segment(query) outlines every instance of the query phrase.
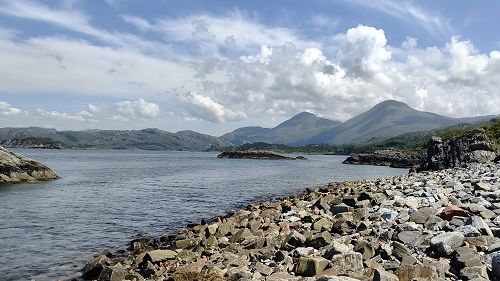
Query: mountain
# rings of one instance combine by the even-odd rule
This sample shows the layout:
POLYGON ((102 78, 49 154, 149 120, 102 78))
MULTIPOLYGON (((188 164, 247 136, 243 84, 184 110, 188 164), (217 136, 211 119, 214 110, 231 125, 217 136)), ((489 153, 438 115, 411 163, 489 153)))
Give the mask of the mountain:
POLYGON ((224 135, 220 138, 222 139, 238 145, 246 143, 261 142, 292 144, 303 142, 306 142, 308 138, 341 123, 340 121, 335 121, 319 117, 309 112, 302 112, 283 122, 274 128, 250 127, 245 127, 237 129, 230 133, 224 135))
POLYGON ((62 144, 66 147, 71 148, 96 149, 134 149, 157 150, 177 150, 198 151, 216 147, 222 147, 231 145, 230 143, 215 137, 191 131, 181 131, 176 133, 172 133, 157 129, 127 130, 96 130, 74 131, 59 131, 52 129, 31 127, 27 128, 0 128, 0 142, 7 143, 11 140, 34 138, 47 138, 62 144))
POLYGON ((387 100, 376 105, 367 111, 344 122, 334 121, 318 117, 310 113, 301 113, 273 128, 269 129, 259 127, 250 136, 245 128, 238 129, 221 137, 223 139, 235 144, 239 144, 251 142, 260 142, 275 143, 298 146, 312 144, 341 144, 362 143, 375 138, 383 138, 400 135, 411 132, 426 131, 462 123, 480 122, 488 120, 496 116, 485 116, 462 118, 454 118, 443 116, 433 113, 415 110, 403 102, 392 100, 387 100))

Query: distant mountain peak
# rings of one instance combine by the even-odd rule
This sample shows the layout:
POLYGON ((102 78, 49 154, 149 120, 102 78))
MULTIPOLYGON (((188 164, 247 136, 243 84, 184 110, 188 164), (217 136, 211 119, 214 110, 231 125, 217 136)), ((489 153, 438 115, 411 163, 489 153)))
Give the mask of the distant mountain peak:
POLYGON ((389 99, 391 100, 386 100, 381 102, 374 106, 375 107, 395 107, 410 108, 412 109, 409 105, 401 101, 395 100, 389 99))

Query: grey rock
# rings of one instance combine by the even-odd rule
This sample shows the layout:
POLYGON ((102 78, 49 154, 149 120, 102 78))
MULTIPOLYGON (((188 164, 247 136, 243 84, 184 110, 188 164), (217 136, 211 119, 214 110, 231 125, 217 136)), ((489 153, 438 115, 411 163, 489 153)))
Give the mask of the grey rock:
POLYGON ((493 234, 490 228, 482 218, 478 216, 471 216, 466 222, 467 225, 471 225, 484 235, 493 236, 493 234))
POLYGON ((28 158, 8 151, 0 146, 0 185, 27 182, 32 182, 52 180, 59 178, 52 169, 34 160, 28 158))
POLYGON ((125 279, 128 274, 127 270, 124 269, 120 267, 112 266, 111 267, 107 267, 103 269, 99 276, 98 281, 120 281, 125 280, 125 279))
POLYGON ((445 257, 450 255, 454 250, 462 245, 465 239, 464 235, 459 232, 449 232, 445 233, 442 233, 432 238, 430 246, 433 251, 439 256, 443 256, 445 257))

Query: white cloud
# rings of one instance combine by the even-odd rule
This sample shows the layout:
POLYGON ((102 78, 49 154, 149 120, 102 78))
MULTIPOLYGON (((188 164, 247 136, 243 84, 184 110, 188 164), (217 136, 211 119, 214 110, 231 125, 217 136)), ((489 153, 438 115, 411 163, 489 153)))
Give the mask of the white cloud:
POLYGON ((199 94, 197 92, 193 91, 179 97, 181 101, 183 101, 186 108, 188 110, 192 117, 198 118, 209 121, 214 122, 238 121, 247 118, 247 116, 244 112, 238 111, 234 111, 230 109, 225 107, 219 103, 215 101, 210 97, 199 94))
POLYGON ((11 117, 22 123, 29 124, 51 124, 56 121, 59 122, 95 123, 108 120, 121 121, 134 121, 155 118, 160 115, 160 110, 158 105, 154 103, 148 102, 143 99, 139 99, 135 101, 123 101, 112 104, 93 105, 89 104, 86 109, 75 113, 70 113, 55 111, 48 111, 40 108, 23 110, 12 106, 8 103, 0 101, 0 117, 7 118, 11 117))
POLYGON ((153 27, 150 22, 146 19, 140 17, 128 15, 123 15, 122 18, 124 21, 135 26, 137 28, 142 31, 147 31, 153 29, 153 27))
POLYGON ((385 62, 391 58, 391 53, 386 47, 387 41, 383 30, 360 25, 360 26, 348 30, 345 37, 345 42, 337 56, 341 66, 347 71, 347 73, 356 76, 372 76, 376 74, 380 74, 385 62))
POLYGON ((153 31, 162 34, 167 40, 182 43, 185 47, 186 43, 193 52, 197 52, 203 55, 218 55, 223 51, 248 52, 251 50, 258 49, 262 45, 266 45, 270 47, 283 45, 288 42, 292 42, 296 45, 302 47, 315 47, 321 45, 316 42, 302 39, 299 35, 296 30, 288 28, 267 26, 252 20, 244 16, 238 12, 234 12, 226 16, 214 16, 206 14, 192 15, 176 18, 162 18, 151 22, 143 18, 132 16, 122 17, 126 22, 130 23, 144 31, 153 31))
POLYGON ((449 19, 444 18, 438 14, 423 9, 409 1, 405 0, 374 0, 370 1, 358 0, 340 0, 350 4, 361 6, 365 8, 370 8, 400 19, 402 20, 411 22, 412 24, 419 25, 432 35, 436 37, 449 38, 454 32, 449 19))
POLYGON ((99 46, 83 41, 70 40, 62 38, 48 37, 30 39, 26 41, 16 42, 9 40, 0 40, 0 64, 14 66, 0 69, 0 88, 1 92, 22 93, 54 93, 99 96, 127 97, 134 98, 140 96, 148 97, 172 88, 177 88, 183 85, 189 85, 189 80, 194 76, 194 71, 189 64, 178 63, 142 54, 138 52, 99 46))
POLYGON ((23 111, 17 108, 13 107, 8 103, 0 101, 0 116, 10 116, 19 115, 24 113, 23 111))
POLYGON ((200 91, 205 95, 224 102, 224 107, 245 112, 255 116, 262 115, 263 119, 278 116, 288 117, 300 111, 307 110, 332 118, 344 120, 364 111, 378 102, 388 99, 399 99, 419 109, 457 117, 500 113, 500 52, 493 52, 488 55, 479 53, 470 42, 454 37, 444 46, 419 49, 409 39, 411 48, 399 48, 388 46, 383 30, 362 26, 349 29, 342 37, 341 45, 336 56, 328 58, 318 49, 301 49, 291 44, 275 47, 261 60, 262 52, 255 56, 243 57, 239 60, 208 60, 202 64, 203 71, 199 77, 204 79, 200 91), (227 77, 226 82, 214 82, 209 78, 212 71, 227 77), (398 53, 397 61, 390 56, 393 51, 398 53))
POLYGON ((48 23, 62 28, 87 35, 106 43, 125 48, 136 50, 142 50, 164 52, 168 52, 170 47, 159 42, 145 40, 133 34, 120 32, 111 32, 97 27, 91 24, 90 19, 87 15, 77 10, 70 7, 54 8, 36 2, 25 0, 18 0, 16 1, 4 1, 5 4, 0 6, 0 13, 10 16, 48 23))

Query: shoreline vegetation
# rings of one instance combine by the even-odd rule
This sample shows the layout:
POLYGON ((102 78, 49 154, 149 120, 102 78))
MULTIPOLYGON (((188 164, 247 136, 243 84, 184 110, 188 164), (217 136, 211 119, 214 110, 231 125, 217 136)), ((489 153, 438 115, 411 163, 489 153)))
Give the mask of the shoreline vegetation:
POLYGON ((349 281, 362 280, 378 281, 451 280, 499 280, 500 274, 500 165, 491 142, 484 129, 455 136, 448 140, 433 138, 428 143, 427 159, 418 167, 421 172, 386 178, 328 184, 294 195, 250 205, 245 209, 179 228, 171 234, 157 238, 141 237, 130 242, 128 249, 103 252, 90 261, 83 270, 83 279, 104 281, 111 280, 265 280, 349 281))

